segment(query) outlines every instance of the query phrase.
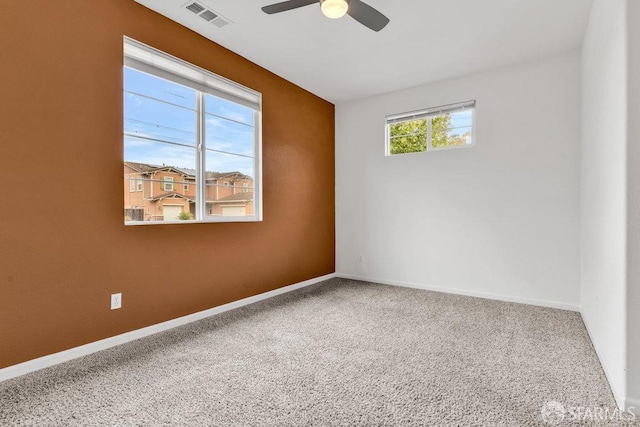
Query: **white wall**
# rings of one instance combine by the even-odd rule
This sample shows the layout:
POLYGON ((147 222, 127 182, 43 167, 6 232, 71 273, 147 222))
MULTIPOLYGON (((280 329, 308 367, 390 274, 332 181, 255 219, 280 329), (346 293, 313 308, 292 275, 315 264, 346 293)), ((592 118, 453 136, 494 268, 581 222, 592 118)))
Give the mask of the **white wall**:
POLYGON ((628 156, 627 160, 628 176, 628 224, 627 245, 628 249, 627 306, 628 317, 627 338, 628 345, 627 352, 628 368, 627 381, 627 405, 636 407, 636 414, 640 414, 640 77, 640 2, 636 0, 629 0, 627 21, 628 35, 628 102, 628 156))
POLYGON ((626 388, 626 190, 626 132, 627 126, 626 99, 626 0, 596 0, 593 5, 582 52, 582 94, 583 98, 581 176, 581 312, 619 405, 623 404, 626 388))
POLYGON ((579 168, 580 114, 580 61, 578 52, 550 59, 485 72, 336 106, 336 227, 337 273, 382 282, 391 282, 427 288, 575 309, 579 306, 579 168), (452 103, 477 99, 477 147, 471 148, 388 157, 384 156, 384 127, 385 115, 452 103))

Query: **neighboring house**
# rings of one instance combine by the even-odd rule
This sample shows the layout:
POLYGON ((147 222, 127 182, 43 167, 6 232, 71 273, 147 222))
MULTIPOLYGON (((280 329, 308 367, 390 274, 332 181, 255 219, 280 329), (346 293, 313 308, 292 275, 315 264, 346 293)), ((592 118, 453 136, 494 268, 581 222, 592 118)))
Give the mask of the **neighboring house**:
MULTIPOLYGON (((195 217, 196 182, 194 170, 164 165, 160 166, 131 162, 124 162, 124 213, 126 221, 168 221, 180 219, 180 214, 189 213, 195 217)), ((206 215, 215 216, 244 216, 253 214, 253 178, 238 172, 206 172, 206 215)))

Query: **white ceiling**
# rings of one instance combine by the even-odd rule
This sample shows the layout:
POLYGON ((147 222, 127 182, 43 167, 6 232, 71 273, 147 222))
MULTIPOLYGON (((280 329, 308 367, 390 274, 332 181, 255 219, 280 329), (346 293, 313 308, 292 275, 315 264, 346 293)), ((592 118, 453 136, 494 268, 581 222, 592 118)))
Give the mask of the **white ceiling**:
POLYGON ((347 16, 333 21, 323 16, 317 4, 273 15, 262 13, 261 7, 280 0, 197 0, 233 23, 219 28, 185 9, 186 0, 135 0, 319 96, 334 103, 343 102, 510 64, 523 62, 579 49, 584 35, 592 0, 364 0, 390 18, 390 24, 379 33, 374 32, 347 16))

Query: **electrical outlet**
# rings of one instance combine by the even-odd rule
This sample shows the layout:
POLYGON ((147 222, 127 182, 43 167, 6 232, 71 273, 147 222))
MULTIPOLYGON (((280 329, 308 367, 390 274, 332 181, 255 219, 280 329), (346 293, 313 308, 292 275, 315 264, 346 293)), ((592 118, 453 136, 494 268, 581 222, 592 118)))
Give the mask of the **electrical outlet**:
POLYGON ((111 310, 118 309, 122 308, 122 293, 111 294, 111 310))

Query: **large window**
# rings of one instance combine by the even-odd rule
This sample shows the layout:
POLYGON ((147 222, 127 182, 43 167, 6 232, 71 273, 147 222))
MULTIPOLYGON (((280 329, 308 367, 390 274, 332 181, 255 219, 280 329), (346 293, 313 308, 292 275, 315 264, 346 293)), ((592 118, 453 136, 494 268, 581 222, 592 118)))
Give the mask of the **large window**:
POLYGON ((392 155, 425 152, 443 149, 466 147, 475 145, 475 101, 466 102, 389 116, 386 119, 386 155, 392 155))
POLYGON ((172 222, 261 221, 261 129, 261 95, 252 90, 130 39, 124 38, 124 208, 126 224, 148 224, 172 222))

